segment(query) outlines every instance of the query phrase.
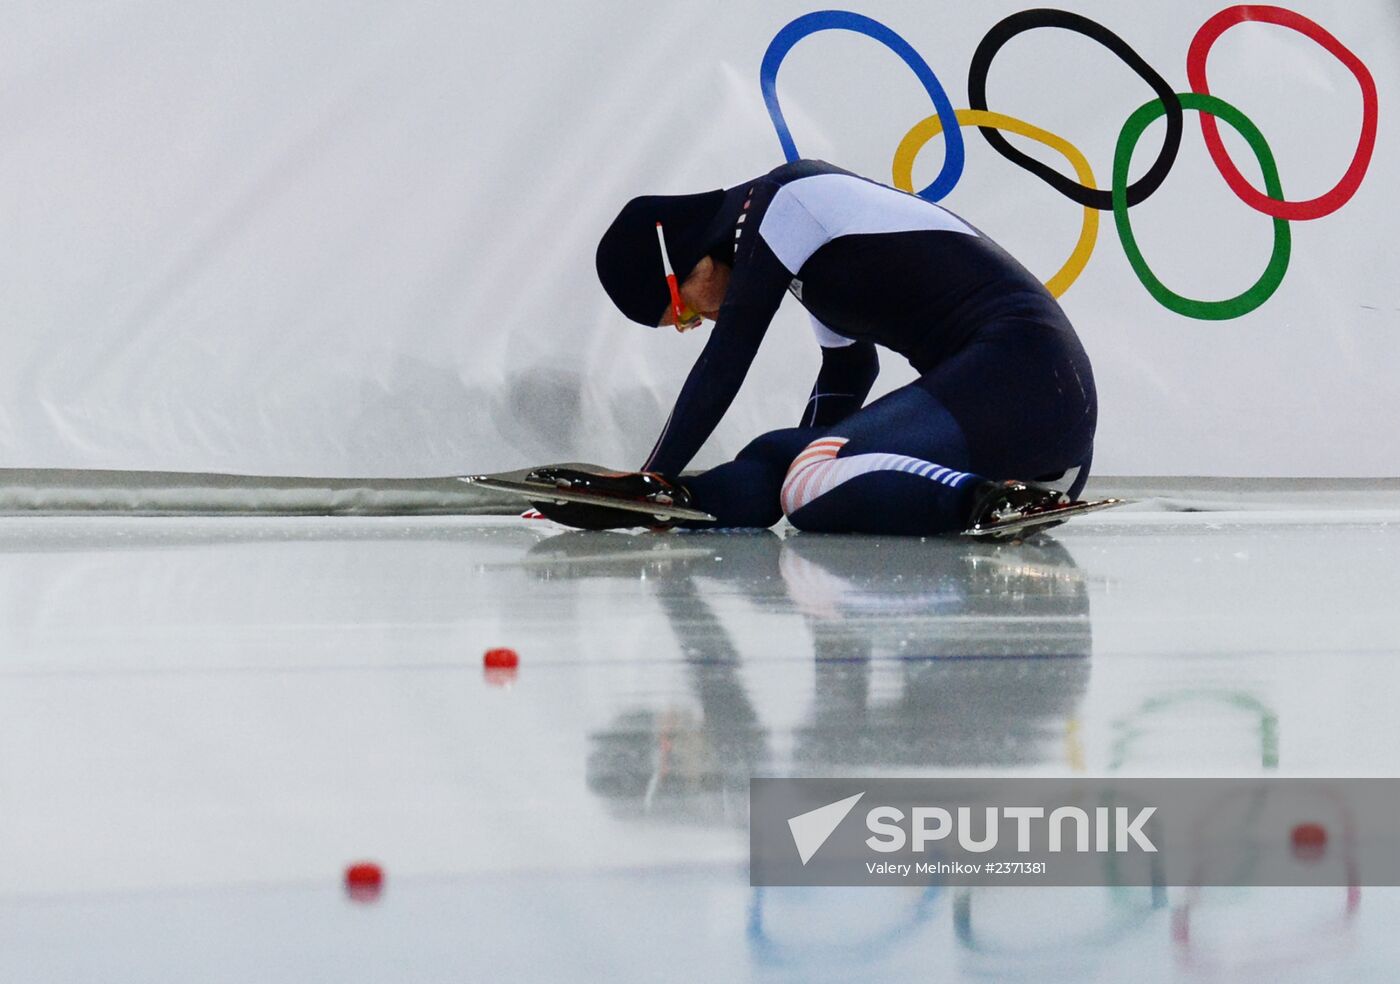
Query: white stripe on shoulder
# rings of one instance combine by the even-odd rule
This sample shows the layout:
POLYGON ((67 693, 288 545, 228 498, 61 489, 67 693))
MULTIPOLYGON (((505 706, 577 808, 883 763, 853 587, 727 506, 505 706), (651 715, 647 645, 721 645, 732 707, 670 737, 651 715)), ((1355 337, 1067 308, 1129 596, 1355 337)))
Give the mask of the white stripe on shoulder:
POLYGON ((847 235, 913 231, 948 231, 977 236, 976 230, 942 207, 884 185, 846 174, 821 174, 795 180, 779 188, 764 214, 758 231, 780 261, 794 275, 816 250, 830 240, 847 235))
POLYGON ((814 316, 810 316, 814 333, 819 344, 823 348, 842 348, 854 344, 855 340, 844 336, 832 330, 814 316))

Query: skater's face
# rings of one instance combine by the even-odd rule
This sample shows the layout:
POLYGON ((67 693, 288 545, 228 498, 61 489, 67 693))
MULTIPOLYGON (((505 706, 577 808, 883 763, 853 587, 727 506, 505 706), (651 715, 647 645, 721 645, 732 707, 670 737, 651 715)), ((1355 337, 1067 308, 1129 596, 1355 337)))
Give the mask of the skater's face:
POLYGON ((682 304, 682 318, 678 324, 673 310, 669 306, 657 324, 662 325, 672 325, 681 333, 700 326, 702 319, 716 320, 729 284, 730 268, 705 255, 679 287, 682 304))

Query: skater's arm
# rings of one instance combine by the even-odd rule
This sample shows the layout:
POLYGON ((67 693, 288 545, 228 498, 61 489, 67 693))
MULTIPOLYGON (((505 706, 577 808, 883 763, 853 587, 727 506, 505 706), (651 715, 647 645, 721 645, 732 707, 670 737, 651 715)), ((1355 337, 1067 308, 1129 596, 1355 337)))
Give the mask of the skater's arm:
POLYGON ((780 304, 791 276, 756 235, 748 247, 739 251, 726 298, 707 343, 688 376, 667 422, 643 469, 674 477, 684 469, 718 424, 736 396, 771 321, 780 304))
POLYGON ((861 408, 879 372, 878 357, 874 343, 860 341, 834 347, 822 347, 822 366, 800 422, 802 427, 825 427, 834 425, 861 408))

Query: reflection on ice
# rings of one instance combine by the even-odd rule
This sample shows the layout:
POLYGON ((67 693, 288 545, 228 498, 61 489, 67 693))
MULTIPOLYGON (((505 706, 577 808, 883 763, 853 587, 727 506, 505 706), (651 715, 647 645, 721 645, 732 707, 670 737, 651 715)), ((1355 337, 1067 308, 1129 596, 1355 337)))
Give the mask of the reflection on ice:
POLYGON ((669 622, 698 711, 675 710, 670 701, 630 708, 590 736, 588 784, 596 794, 644 815, 743 823, 749 777, 782 768, 795 775, 830 775, 886 769, 897 775, 919 768, 1035 765, 1048 754, 1074 756, 1075 708, 1087 685, 1092 644, 1087 591, 1069 550, 1050 540, 1013 549, 980 544, 798 535, 781 538, 768 532, 723 536, 654 537, 566 533, 543 540, 528 552, 527 568, 547 579, 644 578, 669 622), (810 634, 814 697, 805 720, 781 738, 789 757, 781 763, 742 676, 745 659, 707 598, 732 591, 763 598, 756 617, 777 620, 800 612, 810 634), (890 661, 881 680, 873 681, 876 655, 890 661))
POLYGON ((745 880, 747 785, 751 775, 1394 775, 1400 523, 1342 516, 1123 513, 1020 546, 790 534, 577 534, 515 520, 12 520, 0 529, 0 949, 16 978, 190 980, 216 961, 231 979, 289 980, 286 966, 249 946, 234 926, 311 953, 343 979, 399 979, 428 953, 440 979, 649 979, 705 975, 721 980, 1391 980, 1400 955, 1389 927, 1400 914, 1400 893, 1386 889, 794 889, 754 891, 745 880), (386 865, 391 886, 374 909, 346 908, 338 881, 346 861, 372 854, 386 865), (503 644, 519 650, 522 666, 510 689, 483 682, 481 652, 503 644))

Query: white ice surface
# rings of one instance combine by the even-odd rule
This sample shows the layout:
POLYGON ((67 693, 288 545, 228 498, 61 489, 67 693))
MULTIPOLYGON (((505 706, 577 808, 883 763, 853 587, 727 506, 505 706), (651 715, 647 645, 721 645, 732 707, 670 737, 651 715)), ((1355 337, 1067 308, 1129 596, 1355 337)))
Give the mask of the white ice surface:
POLYGON ((1400 890, 1366 888, 1348 917, 1344 890, 1221 889, 1191 909, 1189 941, 1173 933, 1184 897, 1158 909, 1096 889, 945 890, 931 899, 896 889, 766 890, 746 884, 748 776, 998 774, 1397 775, 1394 701, 1400 680, 1400 509, 1208 512, 1109 511, 1057 530, 1054 543, 1016 547, 812 536, 572 534, 547 523, 507 519, 0 519, 0 981, 914 980, 1393 980, 1400 965, 1400 890), (350 902, 340 889, 342 867, 363 857, 384 863, 389 885, 375 904, 350 902), (480 655, 497 644, 517 648, 523 663, 509 686, 485 678, 480 655), (1250 701, 1277 716, 1278 766, 1263 761, 1258 720, 1238 708, 1250 701))

